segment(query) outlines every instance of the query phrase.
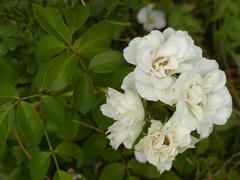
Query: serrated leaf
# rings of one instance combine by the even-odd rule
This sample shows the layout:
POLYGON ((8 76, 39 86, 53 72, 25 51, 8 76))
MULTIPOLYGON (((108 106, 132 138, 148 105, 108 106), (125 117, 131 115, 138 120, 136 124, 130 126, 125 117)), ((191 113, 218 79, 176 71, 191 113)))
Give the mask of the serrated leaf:
POLYGON ((101 173, 99 180, 107 180, 111 179, 118 180, 122 180, 122 179, 124 176, 125 172, 125 168, 123 164, 119 163, 114 163, 110 164, 104 167, 104 168, 101 173))
POLYGON ((86 113, 92 109, 95 101, 96 97, 94 90, 94 88, 87 74, 85 74, 81 76, 74 90, 73 98, 74 104, 77 110, 82 113, 86 113))
POLYGON ((122 67, 124 63, 122 54, 121 52, 110 50, 112 51, 107 51, 99 54, 93 57, 90 62, 89 65, 89 69, 94 72, 99 73, 110 73, 115 71, 122 67))
POLYGON ((43 28, 45 30, 50 34, 54 36, 64 43, 71 43, 71 38, 72 40, 71 33, 66 25, 63 20, 60 14, 57 9, 48 7, 43 7, 39 5, 34 4, 33 7, 33 12, 35 17, 41 25, 43 28))
POLYGON ((51 35, 45 35, 41 37, 37 45, 36 52, 36 56, 39 62, 40 61, 45 61, 56 55, 60 54, 65 48, 64 44, 53 36, 51 35))
POLYGON ((32 180, 40 180, 45 179, 46 175, 47 177, 47 173, 50 163, 50 153, 48 152, 39 152, 34 155, 29 163, 29 167, 32 180))
POLYGON ((95 24, 87 30, 79 40, 75 43, 75 47, 78 49, 80 56, 88 58, 93 57, 93 56, 98 54, 99 53, 109 50, 112 38, 112 31, 110 23, 109 23, 106 21, 102 21, 96 24, 95 24))
POLYGON ((74 7, 69 9, 65 11, 65 15, 67 24, 72 33, 73 33, 81 27, 85 22, 88 18, 89 14, 89 10, 87 6, 76 6, 74 7))
POLYGON ((131 159, 128 163, 128 168, 129 168, 136 173, 140 174, 149 178, 156 178, 160 176, 160 174, 157 169, 157 168, 152 165, 147 163, 145 164, 140 163, 135 160, 136 159, 131 159))
POLYGON ((73 180, 73 177, 68 173, 64 171, 60 170, 56 172, 54 176, 53 180, 73 180))
POLYGON ((54 62, 50 62, 49 65, 48 69, 46 69, 45 79, 44 79, 46 86, 47 90, 52 91, 59 91, 67 87, 68 85, 71 81, 77 65, 77 60, 75 56, 69 53, 64 53, 59 56, 51 60, 54 62))
POLYGON ((63 159, 68 160, 72 158, 76 159, 77 160, 77 164, 76 167, 78 168, 82 165, 83 161, 83 152, 80 146, 74 143, 70 142, 63 142, 62 144, 58 145, 56 149, 55 148, 55 153, 62 157, 63 159))
POLYGON ((59 126, 62 126, 66 124, 66 110, 64 106, 60 103, 53 97, 49 96, 42 96, 41 98, 40 105, 40 109, 43 116, 47 121, 50 121, 55 124, 59 126))
POLYGON ((16 117, 17 123, 17 127, 25 142, 27 143, 38 144, 41 142, 43 134, 43 129, 40 117, 39 116, 32 105, 32 104, 25 102, 21 102, 17 109, 16 117))

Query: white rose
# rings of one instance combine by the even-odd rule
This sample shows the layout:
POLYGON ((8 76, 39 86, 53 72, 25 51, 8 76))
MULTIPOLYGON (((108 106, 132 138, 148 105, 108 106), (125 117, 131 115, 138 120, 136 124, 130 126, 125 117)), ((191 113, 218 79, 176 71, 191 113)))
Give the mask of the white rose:
POLYGON ((172 95, 172 86, 176 80, 176 74, 186 71, 191 70, 195 61, 202 57, 202 53, 200 48, 194 45, 194 43, 190 36, 186 32, 182 31, 176 31, 171 28, 167 28, 162 34, 160 31, 151 31, 151 33, 147 35, 142 38, 139 37, 135 38, 130 42, 128 47, 124 49, 124 56, 127 61, 132 64, 137 66, 134 71, 135 86, 140 96, 148 100, 156 101, 159 100, 167 104, 172 105, 175 101, 172 95))
POLYGON ((160 29, 165 27, 166 25, 166 20, 165 13, 162 11, 158 10, 154 10, 154 5, 152 4, 150 4, 140 9, 137 15, 137 19, 139 23, 143 24, 145 30, 148 31, 155 29, 160 29))
POLYGON ((176 83, 175 88, 175 96, 178 100, 177 105, 177 116, 179 117, 182 124, 187 127, 191 130, 197 130, 201 137, 206 137, 210 134, 212 130, 213 124, 221 125, 225 124, 227 120, 231 114, 232 110, 232 101, 231 96, 228 90, 225 85, 226 83, 226 77, 224 72, 218 69, 218 63, 214 60, 209 60, 204 58, 197 63, 195 69, 190 72, 185 72, 180 75, 176 83))
POLYGON ((145 117, 144 109, 142 104, 141 99, 135 92, 130 90, 126 90, 124 94, 121 93, 113 89, 109 88, 106 101, 106 104, 102 105, 101 108, 102 113, 107 116, 115 120, 116 122, 112 125, 109 127, 107 132, 108 136, 106 136, 110 139, 110 143, 113 147, 113 148, 117 149, 120 144, 123 143, 126 147, 127 148, 131 148, 134 142, 140 133, 144 124, 144 115, 145 117))
POLYGON ((114 124, 109 127, 106 133, 107 134, 108 134, 107 138, 110 140, 110 144, 115 150, 120 146, 118 145, 124 144, 125 147, 129 149, 131 149, 135 141, 141 132, 143 127, 145 123, 144 121, 135 121, 131 124, 128 124, 128 122, 122 121, 115 121, 114 124))
POLYGON ((144 162, 144 155, 148 162, 156 166, 160 173, 164 172, 166 170, 170 170, 172 163, 178 153, 184 152, 187 148, 192 148, 197 141, 195 138, 190 135, 191 131, 188 129, 180 125, 174 114, 167 123, 163 125, 160 121, 152 120, 151 126, 148 130, 148 134, 144 138, 143 137, 135 147, 135 149, 138 153, 136 159, 144 162))

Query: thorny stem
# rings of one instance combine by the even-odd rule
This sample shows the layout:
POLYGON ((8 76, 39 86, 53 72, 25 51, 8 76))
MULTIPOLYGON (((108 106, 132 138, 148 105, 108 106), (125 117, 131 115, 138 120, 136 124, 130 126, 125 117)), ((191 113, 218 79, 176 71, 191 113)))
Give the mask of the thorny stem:
POLYGON ((92 129, 101 133, 106 133, 101 129, 91 125, 78 120, 72 120, 73 122, 81 125, 92 129))
POLYGON ((13 134, 16 139, 16 140, 19 145, 21 149, 30 161, 32 158, 31 154, 28 152, 21 140, 15 128, 11 128, 13 129, 11 130, 13 134))

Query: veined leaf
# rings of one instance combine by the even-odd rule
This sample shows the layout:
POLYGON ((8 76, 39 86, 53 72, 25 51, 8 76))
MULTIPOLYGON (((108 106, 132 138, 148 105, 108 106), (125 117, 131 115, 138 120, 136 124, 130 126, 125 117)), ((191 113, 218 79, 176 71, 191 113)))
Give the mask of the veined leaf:
POLYGON ((34 4, 33 7, 33 12, 35 17, 41 25, 43 28, 45 30, 50 34, 54 36, 64 43, 71 43, 71 38, 72 40, 71 33, 66 25, 63 20, 63 19, 57 9, 48 7, 43 7, 39 5, 34 4))

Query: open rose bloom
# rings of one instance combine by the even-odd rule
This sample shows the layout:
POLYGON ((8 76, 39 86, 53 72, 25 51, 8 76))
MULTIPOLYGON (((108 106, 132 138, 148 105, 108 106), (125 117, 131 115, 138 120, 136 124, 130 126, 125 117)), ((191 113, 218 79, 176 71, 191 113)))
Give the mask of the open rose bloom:
POLYGON ((163 11, 157 10, 154 9, 154 4, 149 4, 147 5, 141 9, 139 11, 137 15, 137 19, 139 23, 143 24, 143 26, 146 31, 150 31, 154 29, 161 29, 165 27, 166 25, 166 20, 165 13, 163 11))
POLYGON ((149 34, 141 38, 137 37, 130 42, 128 47, 124 49, 124 56, 127 62, 136 66, 136 67, 133 73, 135 78, 135 85, 138 92, 142 97, 148 100, 155 101, 159 100, 167 104, 171 105, 177 101, 173 98, 172 88, 176 80, 176 74, 191 70, 193 69, 194 65, 202 56, 202 52, 200 48, 194 45, 194 43, 190 36, 186 32, 182 31, 176 31, 171 28, 169 28, 162 32, 158 31, 153 31, 149 34))
POLYGON ((192 38, 184 31, 176 30, 168 28, 162 32, 154 30, 144 37, 137 37, 132 40, 124 50, 123 53, 125 60, 133 66, 134 70, 127 75, 124 79, 121 87, 124 91, 124 94, 110 88, 108 92, 106 104, 102 105, 101 110, 107 116, 112 118, 115 122, 108 128, 107 137, 110 141, 111 146, 116 150, 122 144, 127 148, 134 148, 136 158, 139 162, 144 163, 148 162, 156 167, 160 173, 171 169, 173 161, 177 155, 190 148, 194 148, 195 143, 204 138, 208 137, 212 131, 214 124, 219 125, 225 124, 232 111, 232 98, 226 86, 226 77, 224 72, 220 70, 216 61, 207 59, 202 56, 202 51, 200 47, 196 46, 192 38), (148 105, 157 102, 165 103, 167 105, 173 106, 176 110, 166 123, 161 123, 162 119, 158 120, 152 120, 148 105), (149 127, 147 133, 142 133, 143 137, 137 142, 135 142, 141 134, 145 125, 149 127), (195 137, 192 135, 195 130, 195 137), (145 102, 145 107, 143 107, 143 102, 145 102), (148 110, 147 114, 144 109, 148 110))

